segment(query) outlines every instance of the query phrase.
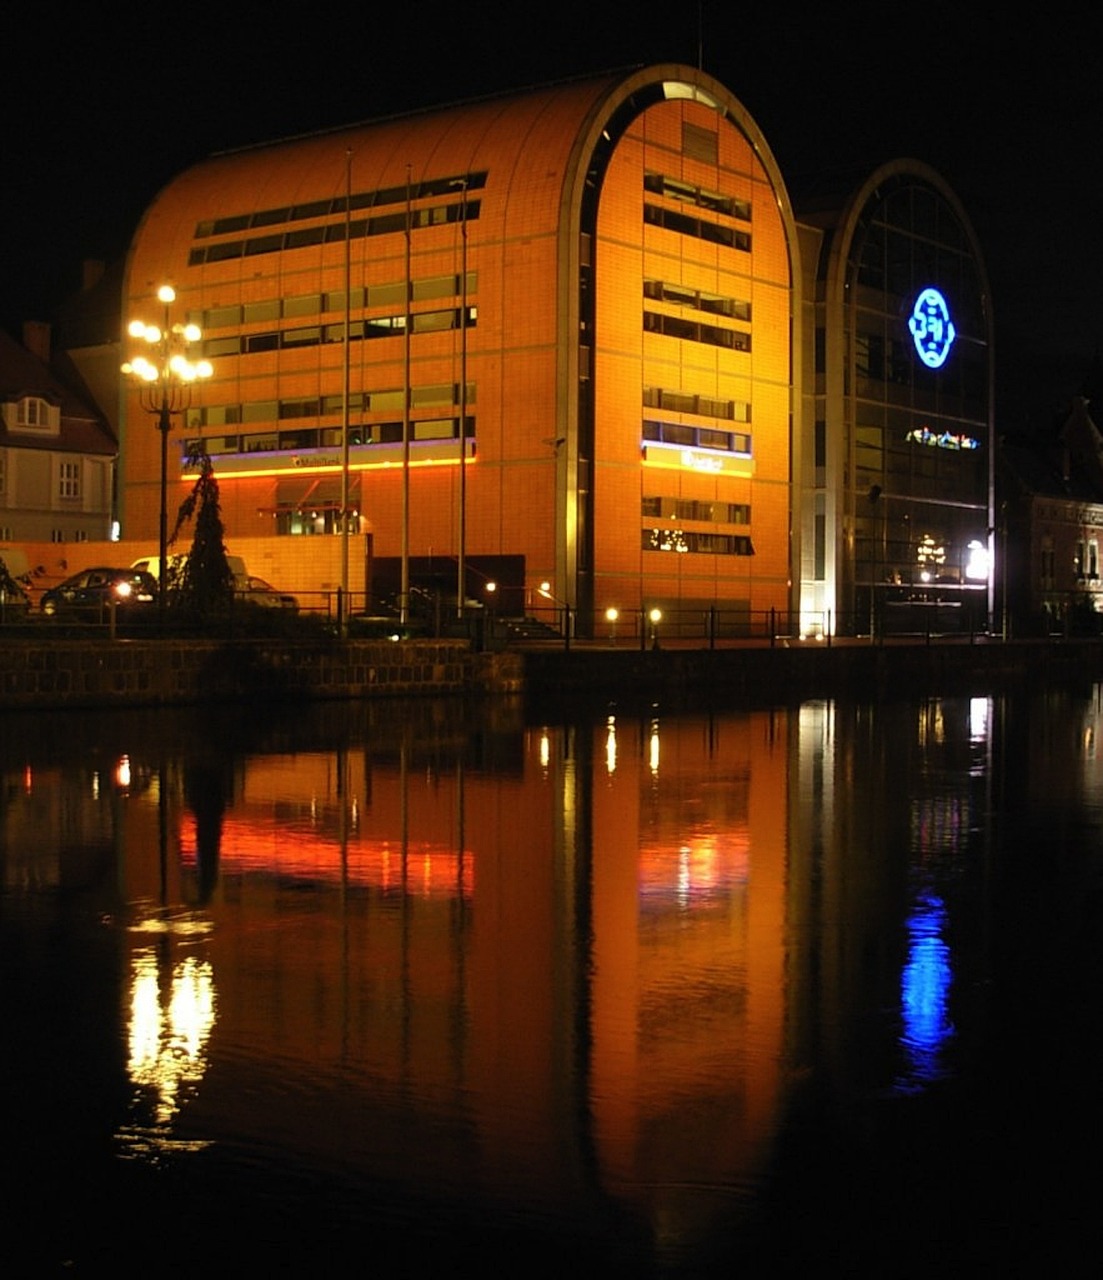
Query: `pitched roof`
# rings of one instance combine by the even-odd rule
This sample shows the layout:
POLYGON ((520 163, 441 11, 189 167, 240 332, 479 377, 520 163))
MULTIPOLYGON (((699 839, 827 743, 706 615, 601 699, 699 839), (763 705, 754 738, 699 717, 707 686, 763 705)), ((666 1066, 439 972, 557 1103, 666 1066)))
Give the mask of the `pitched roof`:
POLYGON ((0 419, 0 444, 27 449, 50 449, 89 454, 114 455, 117 451, 116 441, 102 414, 51 366, 5 332, 0 329, 0 401, 10 402, 29 396, 38 397, 60 408, 60 434, 56 436, 41 436, 10 430, 0 419))
POLYGON ((1088 412, 1088 400, 1078 398, 1052 438, 1006 439, 1001 446, 1001 458, 1023 489, 1036 496, 1070 499, 1082 503, 1103 504, 1103 436, 1088 412))

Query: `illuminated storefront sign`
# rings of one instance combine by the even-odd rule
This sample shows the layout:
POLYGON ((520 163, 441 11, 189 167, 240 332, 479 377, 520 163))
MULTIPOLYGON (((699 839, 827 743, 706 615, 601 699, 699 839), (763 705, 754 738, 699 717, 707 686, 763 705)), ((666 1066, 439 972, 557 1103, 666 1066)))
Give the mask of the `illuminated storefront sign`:
POLYGON ((747 475, 753 473, 753 462, 748 456, 731 453, 712 452, 664 443, 648 442, 643 448, 643 460, 650 465, 683 469, 709 474, 731 474, 747 475))
POLYGON ((947 358, 956 334, 947 303, 940 291, 931 286, 922 290, 916 299, 908 324, 918 355, 926 366, 933 369, 941 368, 947 358))
POLYGON ((957 451, 975 450, 980 448, 980 441, 976 438, 947 431, 937 432, 924 426, 909 431, 905 438, 909 442, 922 445, 957 451))

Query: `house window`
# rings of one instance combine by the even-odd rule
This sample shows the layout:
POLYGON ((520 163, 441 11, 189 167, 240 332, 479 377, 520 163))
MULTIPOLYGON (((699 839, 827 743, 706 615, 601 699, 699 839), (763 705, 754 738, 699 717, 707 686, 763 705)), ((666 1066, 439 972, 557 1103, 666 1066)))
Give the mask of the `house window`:
POLYGON ((1040 569, 1042 588, 1050 588, 1054 587, 1055 571, 1055 553, 1051 536, 1045 535, 1042 540, 1041 549, 1041 564, 1040 569))
POLYGON ((29 396, 19 400, 16 405, 16 425, 20 430, 40 432, 55 430, 58 423, 58 411, 45 400, 39 397, 29 396))
POLYGON ((59 469, 59 480, 58 495, 61 500, 69 502, 77 500, 81 497, 81 464, 77 462, 61 462, 59 469))
POLYGON ((28 397, 21 400, 18 405, 17 418, 18 424, 22 426, 40 427, 48 425, 47 406, 45 401, 34 397, 28 397))

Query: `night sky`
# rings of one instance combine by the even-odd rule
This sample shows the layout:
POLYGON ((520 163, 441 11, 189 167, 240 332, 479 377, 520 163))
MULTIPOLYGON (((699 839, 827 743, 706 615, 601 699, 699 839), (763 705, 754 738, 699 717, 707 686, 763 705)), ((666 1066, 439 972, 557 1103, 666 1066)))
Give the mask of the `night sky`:
POLYGON ((937 169, 962 199, 986 255, 996 315, 997 428, 1008 431, 1050 420, 1079 391, 1103 347, 1103 73, 1100 69, 1103 6, 1038 5, 1026 18, 1009 7, 942 3, 821 5, 799 16, 794 5, 759 6, 707 0, 665 6, 600 3, 553 8, 469 1, 444 12, 424 6, 290 8, 284 6, 166 10, 83 5, 62 17, 55 7, 40 6, 13 26, 0 83, 3 249, 0 265, 0 325, 17 335, 24 319, 50 319, 56 305, 79 287, 84 258, 121 258, 147 202, 171 177, 213 152, 577 75, 656 62, 698 63, 727 86, 755 118, 792 186, 804 174, 858 166, 868 171, 892 157, 911 156, 937 169))

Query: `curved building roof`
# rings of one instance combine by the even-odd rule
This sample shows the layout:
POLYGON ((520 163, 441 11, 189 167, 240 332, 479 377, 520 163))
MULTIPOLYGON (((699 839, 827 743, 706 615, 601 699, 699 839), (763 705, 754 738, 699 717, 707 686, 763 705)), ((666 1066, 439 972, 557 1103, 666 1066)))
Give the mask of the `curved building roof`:
POLYGON ((140 297, 193 257, 197 230, 209 231, 212 225, 239 225, 244 234, 318 207, 320 191, 330 192, 337 214, 349 186, 357 194, 397 193, 445 174, 494 174, 481 196, 480 220, 489 235, 508 227, 511 238, 556 228, 565 209, 578 209, 586 173, 596 149, 619 119, 621 128, 644 106, 665 96, 696 96, 718 109, 745 134, 768 176, 790 230, 793 218, 779 169, 762 134, 742 105, 716 80, 692 68, 672 64, 554 84, 414 114, 361 123, 215 155, 185 171, 163 189, 148 208, 136 232, 129 261, 127 294, 140 297))

